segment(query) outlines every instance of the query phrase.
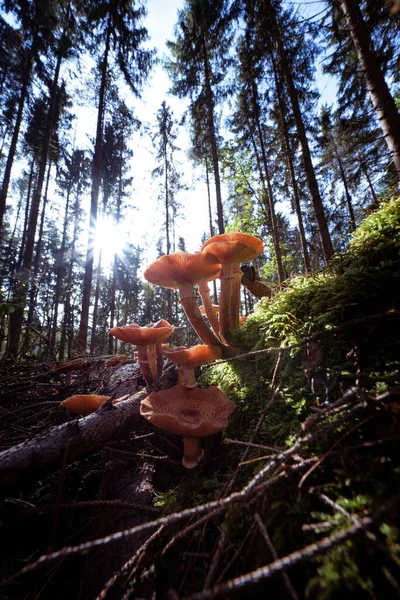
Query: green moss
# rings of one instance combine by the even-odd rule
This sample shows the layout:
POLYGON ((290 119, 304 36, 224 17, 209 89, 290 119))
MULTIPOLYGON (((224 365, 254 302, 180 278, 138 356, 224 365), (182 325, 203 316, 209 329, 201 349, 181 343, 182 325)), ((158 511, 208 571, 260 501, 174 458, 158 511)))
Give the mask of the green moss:
MULTIPOLYGON (((261 350, 267 352, 203 369, 199 385, 218 385, 236 406, 225 435, 230 438, 282 449, 288 448, 303 435, 302 424, 317 405, 340 397, 346 389, 354 385, 361 371, 364 377, 363 392, 381 393, 399 381, 400 351, 399 318, 384 317, 386 312, 400 309, 400 200, 386 203, 367 217, 354 235, 347 250, 334 258, 330 267, 310 276, 293 278, 271 299, 263 299, 235 337, 234 343, 240 354, 261 350), (312 336, 312 343, 305 342, 312 336)), ((395 419, 383 410, 374 421, 364 423, 357 415, 350 423, 335 424, 334 418, 326 419, 327 433, 304 451, 303 456, 322 456, 341 439, 337 448, 360 447, 360 451, 344 452, 337 460, 323 461, 316 472, 310 475, 304 490, 287 482, 259 509, 278 554, 282 556, 318 540, 318 536, 329 535, 349 526, 348 519, 337 510, 330 509, 306 490, 315 485, 328 490, 329 496, 349 513, 362 515, 381 506, 400 486, 399 469, 391 445, 368 446, 368 440, 394 435, 395 419), (325 521, 329 528, 305 533, 302 525, 325 521)), ((302 594, 307 589, 308 597, 315 599, 354 597, 355 590, 361 598, 379 598, 380 585, 390 595, 395 588, 391 562, 399 560, 398 531, 391 523, 381 529, 379 543, 385 547, 391 558, 385 563, 378 548, 351 540, 334 548, 294 575, 302 594)), ((204 472, 194 476, 200 485, 193 486, 193 477, 184 477, 173 490, 157 498, 156 505, 175 510, 217 498, 236 472, 233 490, 241 489, 265 463, 268 448, 251 448, 247 450, 246 463, 237 468, 245 450, 243 446, 229 445, 204 472)), ((221 528, 228 533, 226 552, 234 553, 254 521, 252 512, 236 506, 228 510, 216 533, 197 538, 199 551, 211 553, 221 528)), ((267 562, 265 544, 256 536, 239 560, 230 576, 252 570, 267 562)), ((281 588, 270 596, 281 597, 281 588)))

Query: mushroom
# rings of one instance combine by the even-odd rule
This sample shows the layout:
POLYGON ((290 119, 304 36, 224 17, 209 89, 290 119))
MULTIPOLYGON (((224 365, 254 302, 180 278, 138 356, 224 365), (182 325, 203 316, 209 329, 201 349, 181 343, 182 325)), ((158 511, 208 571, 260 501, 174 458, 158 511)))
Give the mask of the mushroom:
POLYGON ((211 253, 217 256, 221 263, 221 272, 220 276, 221 282, 220 305, 220 332, 224 339, 230 342, 232 338, 231 331, 239 328, 240 283, 242 274, 239 263, 247 261, 253 258, 263 251, 264 247, 264 243, 259 238, 238 232, 232 232, 214 236, 205 242, 202 247, 202 252, 211 253))
POLYGON ((110 367, 115 366, 128 359, 128 356, 126 355, 114 355, 116 356, 112 356, 107 360, 106 365, 106 366, 110 367))
MULTIPOLYGON (((156 373, 156 377, 159 378, 162 373, 163 364, 162 343, 163 338, 159 341, 157 341, 155 345, 149 345, 149 361, 151 370, 156 373)), ((164 319, 162 319, 155 323, 151 323, 147 324, 147 327, 151 327, 157 329, 167 327, 171 327, 170 323, 164 319)))
POLYGON ((147 385, 151 385, 157 378, 157 371, 155 358, 156 354, 156 344, 160 343, 171 335, 176 328, 170 325, 166 326, 154 326, 154 325, 142 327, 135 323, 129 325, 112 328, 109 333, 122 341, 137 345, 138 360, 142 373, 147 385), (149 362, 149 347, 152 359, 152 363, 149 362))
POLYGON ((77 358, 64 363, 58 363, 52 367, 52 371, 57 374, 66 373, 74 370, 78 370, 82 368, 85 364, 85 359, 81 358, 77 358))
POLYGON ((214 255, 205 253, 196 253, 192 254, 181 251, 159 257, 144 272, 145 279, 151 283, 172 289, 179 290, 179 299, 192 326, 203 342, 209 345, 216 345, 224 348, 220 341, 212 332, 201 315, 194 289, 195 284, 205 280, 209 281, 215 279, 219 276, 221 267, 219 260, 214 255))
POLYGON ((140 411, 143 417, 155 426, 183 437, 184 447, 184 453, 182 461, 183 466, 190 469, 196 467, 203 455, 200 442, 200 437, 208 436, 223 430, 228 424, 228 418, 235 408, 234 404, 230 402, 220 389, 216 387, 211 387, 207 389, 189 388, 182 385, 177 385, 172 388, 158 392, 153 392, 141 402, 140 411))
POLYGON ((174 362, 179 366, 178 373, 178 383, 190 388, 197 387, 194 371, 195 367, 215 360, 222 357, 222 351, 220 347, 207 345, 197 345, 190 348, 180 347, 174 349, 170 348, 163 348, 163 355, 167 358, 174 362))
POLYGON ((69 410, 74 413, 81 415, 86 416, 94 412, 110 398, 109 396, 90 394, 88 395, 74 395, 61 402, 60 406, 69 410))

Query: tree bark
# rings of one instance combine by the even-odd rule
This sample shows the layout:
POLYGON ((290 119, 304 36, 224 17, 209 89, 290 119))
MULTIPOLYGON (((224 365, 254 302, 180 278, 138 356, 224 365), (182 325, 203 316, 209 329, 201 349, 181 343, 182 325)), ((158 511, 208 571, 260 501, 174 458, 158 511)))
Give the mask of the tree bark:
POLYGON ((36 247, 34 263, 30 279, 30 286, 28 308, 28 313, 26 321, 27 326, 25 330, 24 341, 22 351, 25 354, 28 350, 29 346, 30 332, 29 328, 33 323, 33 319, 35 310, 39 280, 39 273, 41 254, 43 242, 43 236, 45 216, 48 196, 48 192, 51 170, 51 164, 50 162, 48 169, 42 210, 41 219, 36 247))
POLYGON ((276 63, 272 54, 272 60, 275 84, 277 92, 279 110, 281 117, 282 132, 284 141, 284 145, 292 187, 294 204, 298 221, 300 239, 302 250, 304 265, 304 269, 306 273, 311 273, 311 267, 302 215, 301 208, 299 191, 295 174, 292 152, 290 145, 288 127, 286 116, 287 113, 283 94, 282 83, 278 75, 276 67, 276 63))
POLYGON ((214 102, 210 79, 210 72, 206 42, 203 35, 203 55, 204 77, 204 83, 206 92, 208 127, 209 131, 212 155, 214 171, 214 176, 216 192, 217 215, 219 235, 225 232, 224 225, 223 211, 219 165, 217 144, 214 120, 214 102))
POLYGON ((4 216, 6 209, 6 204, 11 176, 11 172, 15 156, 25 103, 27 97, 28 89, 30 83, 33 59, 36 44, 35 40, 27 54, 23 77, 16 118, 4 173, 2 185, 0 192, 0 236, 2 235, 4 216))
POLYGON ((290 65, 288 61, 284 45, 282 32, 273 10, 271 10, 270 14, 275 32, 274 39, 277 46, 280 64, 285 78, 293 112, 300 144, 301 145, 303 162, 318 229, 322 245, 325 261, 329 262, 334 252, 332 243, 328 228, 327 221, 312 161, 304 124, 300 108, 297 90, 296 90, 290 65))
POLYGON ((281 283, 287 278, 283 267, 281 255, 279 230, 277 225, 277 221, 275 209, 275 205, 269 167, 266 152, 263 133, 262 130, 259 115, 260 113, 256 87, 254 80, 251 83, 253 108, 255 113, 256 127, 258 134, 261 151, 262 161, 264 168, 265 181, 267 185, 266 190, 266 194, 269 207, 271 230, 275 256, 277 267, 279 284, 281 283))
POLYGON ((101 69, 101 82, 100 86, 95 148, 92 169, 92 179, 91 202, 88 241, 84 277, 81 315, 78 335, 77 340, 78 353, 86 352, 89 318, 89 310, 91 295, 94 255, 94 249, 96 229, 99 193, 100 189, 101 173, 101 153, 103 137, 103 126, 105 106, 105 95, 107 78, 108 56, 109 56, 111 32, 111 24, 109 19, 107 31, 105 47, 101 69))
POLYGON ((44 134, 37 180, 32 199, 28 226, 26 233, 26 241, 22 264, 21 281, 17 284, 15 297, 13 298, 16 307, 14 312, 10 315, 10 324, 9 341, 6 353, 6 357, 15 360, 18 354, 19 344, 26 300, 28 282, 32 265, 35 236, 43 187, 48 159, 51 138, 53 131, 55 114, 57 102, 57 93, 59 76, 63 55, 60 49, 58 54, 56 66, 51 87, 49 107, 44 134))
POLYGON ((56 342, 56 338, 58 327, 58 313, 61 296, 62 286, 65 273, 66 259, 67 237, 69 215, 69 211, 71 191, 71 184, 69 184, 67 190, 62 237, 61 245, 56 255, 55 267, 56 281, 54 291, 54 309, 51 329, 50 344, 54 351, 55 350, 56 342))
POLYGON ((400 116, 381 69, 368 28, 364 20, 357 0, 341 0, 341 7, 346 19, 353 42, 357 52, 361 70, 381 127, 387 144, 399 179, 400 179, 400 116))

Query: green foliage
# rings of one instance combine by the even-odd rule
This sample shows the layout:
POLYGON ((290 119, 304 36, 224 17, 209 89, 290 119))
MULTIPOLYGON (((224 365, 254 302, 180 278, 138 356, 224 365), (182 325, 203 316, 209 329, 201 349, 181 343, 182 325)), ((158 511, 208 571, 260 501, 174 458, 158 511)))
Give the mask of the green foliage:
MULTIPOLYGON (((354 235, 347 250, 334 258, 330 267, 314 275, 293 278, 271 299, 263 299, 234 338, 239 353, 271 349, 267 352, 204 369, 201 383, 218 385, 238 407, 231 416, 227 436, 231 438, 277 448, 290 447, 301 433, 301 425, 317 401, 325 398, 327 383, 322 384, 322 391, 317 389, 317 375, 343 382, 355 375, 360 366, 371 379, 370 392, 386 391, 389 377, 398 377, 399 365, 398 319, 383 316, 399 310, 400 246, 400 200, 387 201, 368 216, 354 235), (254 437, 254 431, 277 386, 278 391, 254 437), (310 336, 314 336, 312 345, 304 343, 310 336), (294 349, 284 349, 295 343, 294 349)), ((379 598, 379 583, 391 593, 399 587, 388 563, 380 568, 380 548, 349 540, 318 557, 303 584, 310 598, 321 600, 358 594, 366 598, 379 598)), ((364 514, 381 506, 390 494, 395 494, 400 482, 390 454, 379 448, 374 451, 346 458, 345 464, 338 463, 326 475, 331 497, 350 514, 364 514)), ((342 513, 326 509, 322 512, 320 503, 312 502, 310 495, 300 491, 287 490, 284 501, 270 502, 264 521, 279 555, 316 541, 314 535, 302 533, 302 524, 324 521, 329 526, 319 534, 328 536, 350 525, 342 513)), ((239 470, 235 486, 239 490, 260 468, 268 451, 254 448, 246 456, 248 462, 239 470)), ((385 545, 391 561, 399 562, 398 530, 390 526, 383 526, 379 542, 385 545)), ((339 426, 317 443, 312 452, 322 456, 346 430, 339 426)), ((224 459, 224 472, 229 475, 243 456, 244 447, 231 445, 224 459)), ((265 563, 264 549, 257 545, 250 569, 265 563)), ((368 439, 379 425, 374 424, 356 439, 368 439)), ((229 534, 243 539, 236 520, 229 534)), ((342 384, 333 387, 332 400, 344 392, 342 384)), ((250 522, 243 516, 244 527, 248 529, 250 522)), ((229 527, 229 513, 223 527, 229 527)))

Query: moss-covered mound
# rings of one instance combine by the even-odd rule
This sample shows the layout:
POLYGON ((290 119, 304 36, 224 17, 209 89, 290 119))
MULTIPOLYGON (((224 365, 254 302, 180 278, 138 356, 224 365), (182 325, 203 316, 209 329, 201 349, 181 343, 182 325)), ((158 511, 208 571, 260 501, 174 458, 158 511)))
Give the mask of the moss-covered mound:
POLYGON ((398 388, 400 381, 400 200, 388 202, 364 219, 345 253, 336 256, 329 268, 317 274, 293 279, 271 299, 262 299, 234 341, 243 357, 204 370, 202 384, 218 385, 238 406, 231 418, 226 449, 194 483, 186 479, 158 499, 158 505, 174 511, 223 497, 231 507, 172 545, 188 556, 184 567, 180 560, 168 577, 170 586, 190 594, 202 588, 205 580, 209 595, 199 594, 196 598, 223 597, 225 593, 252 598, 268 592, 273 597, 344 598, 357 594, 357 598, 397 597, 400 592, 400 549, 397 526, 398 492, 400 488, 398 388), (289 580, 284 576, 284 565, 290 565, 289 580), (287 557, 280 563, 277 557, 287 557))

